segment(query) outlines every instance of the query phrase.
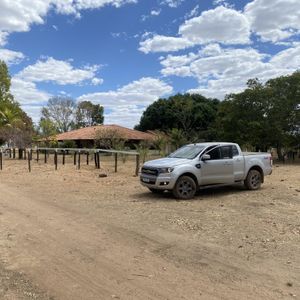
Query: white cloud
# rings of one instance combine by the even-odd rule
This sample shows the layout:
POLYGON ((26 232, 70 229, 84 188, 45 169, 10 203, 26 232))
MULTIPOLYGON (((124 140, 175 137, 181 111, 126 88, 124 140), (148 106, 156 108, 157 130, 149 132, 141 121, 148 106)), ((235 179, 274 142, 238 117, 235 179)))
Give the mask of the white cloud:
POLYGON ((232 4, 228 4, 230 3, 226 0, 214 0, 213 3, 213 5, 218 6, 222 5, 223 6, 227 7, 231 7, 231 8, 235 6, 232 4))
POLYGON ((57 60, 51 57, 50 57, 45 60, 40 60, 36 63, 32 65, 28 66, 15 76, 19 78, 29 82, 53 82, 61 85, 72 84, 77 84, 87 80, 92 80, 92 85, 96 82, 100 83, 101 79, 95 77, 96 73, 100 67, 96 65, 84 67, 83 69, 77 69, 72 66, 69 61, 65 61, 57 60))
POLYGON ((161 0, 161 5, 167 5, 172 8, 176 8, 185 0, 163 0, 162 2, 161 0))
POLYGON ((4 46, 7 42, 8 33, 0 30, 0 46, 4 46))
POLYGON ((159 10, 153 10, 149 13, 153 16, 157 16, 160 15, 161 11, 161 9, 157 9, 159 10))
POLYGON ((285 50, 280 52, 276 55, 271 58, 270 62, 271 64, 279 68, 285 68, 296 69, 300 70, 300 44, 299 44, 294 47, 285 50))
POLYGON ((179 27, 179 31, 180 37, 172 37, 159 35, 155 35, 140 42, 140 46, 139 50, 145 53, 154 52, 163 52, 176 51, 200 44, 207 44, 212 42, 216 42, 224 44, 250 44, 250 26, 246 17, 241 13, 235 10, 221 6, 217 7, 217 8, 203 12, 200 16, 188 20, 179 27))
POLYGON ((179 37, 171 37, 159 35, 154 35, 154 36, 145 40, 140 42, 140 46, 139 50, 145 53, 154 52, 161 52, 165 51, 167 52, 174 51, 178 51, 178 50, 187 48, 193 45, 193 44, 186 39, 179 37))
POLYGON ((105 81, 101 78, 96 78, 96 77, 92 79, 91 82, 93 85, 100 85, 105 81))
POLYGON ((33 122, 36 124, 38 124, 40 120, 41 111, 43 107, 42 105, 21 105, 22 109, 26 112, 28 116, 32 118, 33 122))
POLYGON ((242 91, 245 87, 248 79, 257 77, 262 80, 265 81, 271 78, 289 74, 297 70, 300 65, 300 44, 295 44, 295 46, 282 51, 272 57, 252 48, 242 49, 237 49, 229 48, 223 49, 216 45, 209 45, 205 47, 197 53, 190 53, 186 55, 181 55, 177 56, 169 55, 160 62, 163 67, 161 73, 165 76, 173 75, 183 77, 191 76, 197 79, 199 83, 199 87, 188 91, 194 93, 200 93, 206 96, 215 97, 222 99, 225 94, 242 91))
POLYGON ((135 106, 123 106, 117 108, 113 110, 109 113, 104 113, 104 116, 105 124, 116 124, 130 128, 132 128, 139 123, 140 118, 144 110, 144 108, 139 108, 135 106))
POLYGON ((203 12, 200 16, 188 20, 179 28, 179 32, 182 36, 195 44, 206 44, 212 42, 219 42, 225 44, 246 44, 250 42, 249 38, 250 36, 250 27, 247 19, 243 14, 233 9, 226 8, 222 6, 217 7, 217 8, 203 12))
POLYGON ((36 85, 32 82, 25 81, 19 78, 13 77, 11 81, 11 92, 14 96, 17 101, 22 105, 28 105, 39 104, 43 102, 46 102, 51 96, 50 94, 44 91, 41 91, 37 89, 36 85))
POLYGON ((137 0, 33 0, 16 0, 12 1, 8 0, 0 0, 0 45, 3 44, 8 33, 29 31, 32 24, 43 24, 46 16, 50 10, 54 10, 58 13, 80 17, 80 11, 90 9, 98 9, 110 4, 116 8, 129 3, 137 3, 137 0))
POLYGON ((195 6, 191 11, 186 14, 185 14, 184 18, 185 20, 188 19, 195 17, 199 14, 200 6, 199 4, 195 6))
POLYGON ((299 34, 300 30, 300 0, 254 0, 246 5, 244 10, 245 15, 249 20, 251 22, 252 30, 258 34, 263 41, 267 41, 276 42, 299 34))
POLYGON ((7 49, 1 49, 0 47, 0 60, 2 60, 6 62, 9 65, 13 64, 17 64, 21 62, 24 58, 25 57, 23 53, 15 51, 14 51, 7 49))
POLYGON ((105 123, 115 123, 131 127, 138 123, 140 117, 144 107, 149 105, 159 98, 169 94, 173 91, 173 87, 158 79, 147 77, 145 77, 132 82, 116 90, 112 91, 93 93, 80 96, 77 100, 80 101, 88 100, 103 105, 106 110, 110 110, 109 113, 106 111, 105 123))

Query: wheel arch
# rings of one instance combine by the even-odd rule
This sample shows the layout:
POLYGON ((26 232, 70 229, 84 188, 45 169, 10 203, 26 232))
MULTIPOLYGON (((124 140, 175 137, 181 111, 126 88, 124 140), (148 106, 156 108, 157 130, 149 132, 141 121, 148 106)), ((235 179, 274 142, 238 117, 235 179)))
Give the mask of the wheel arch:
POLYGON ((249 173, 251 170, 256 170, 261 174, 262 182, 263 184, 264 180, 264 173, 261 167, 257 165, 253 166, 248 170, 247 177, 249 173))
POLYGON ((190 172, 186 172, 182 174, 178 177, 177 181, 180 177, 185 176, 187 176, 192 178, 193 179, 195 183, 197 188, 199 187, 198 181, 197 177, 192 173, 190 172))

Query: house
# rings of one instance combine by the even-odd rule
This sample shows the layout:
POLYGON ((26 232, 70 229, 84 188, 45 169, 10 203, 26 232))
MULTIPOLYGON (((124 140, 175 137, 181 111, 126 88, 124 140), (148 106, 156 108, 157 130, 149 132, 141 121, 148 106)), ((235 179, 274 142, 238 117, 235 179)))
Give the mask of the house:
POLYGON ((82 148, 90 148, 94 147, 109 148, 109 143, 116 140, 123 141, 126 147, 133 148, 135 144, 140 144, 142 141, 151 143, 154 138, 153 134, 127 128, 117 125, 100 125, 83 128, 78 129, 56 135, 55 139, 59 142, 74 141, 77 147, 82 148))

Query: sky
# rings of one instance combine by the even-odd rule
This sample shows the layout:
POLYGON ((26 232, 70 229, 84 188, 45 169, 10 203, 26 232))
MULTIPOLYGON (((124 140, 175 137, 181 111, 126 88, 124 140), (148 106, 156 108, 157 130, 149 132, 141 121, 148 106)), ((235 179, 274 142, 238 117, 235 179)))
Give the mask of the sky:
POLYGON ((87 100, 104 106, 105 124, 117 124, 131 128, 138 123, 143 112, 147 107, 159 98, 165 98, 178 93, 199 93, 205 96, 222 100, 226 94, 240 92, 245 88, 248 79, 257 78, 264 82, 271 78, 289 74, 300 69, 300 0, 97 0, 0 0, 0 58, 8 64, 12 79, 11 93, 36 124, 39 120, 41 108, 46 105, 49 98, 55 96, 67 96, 79 101, 87 100))

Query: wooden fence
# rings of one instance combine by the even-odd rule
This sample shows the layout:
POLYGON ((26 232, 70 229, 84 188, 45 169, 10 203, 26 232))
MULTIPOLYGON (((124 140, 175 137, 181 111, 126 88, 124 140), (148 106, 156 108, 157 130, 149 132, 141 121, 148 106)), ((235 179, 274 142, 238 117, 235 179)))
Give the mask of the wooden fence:
POLYGON ((27 160, 28 164, 28 171, 31 172, 31 164, 32 160, 36 160, 38 163, 41 159, 47 164, 50 153, 54 155, 54 166, 56 171, 58 167, 58 155, 62 155, 62 165, 65 165, 66 161, 66 155, 73 155, 73 164, 80 170, 84 157, 86 165, 89 165, 91 160, 93 160, 96 169, 101 169, 101 154, 111 154, 114 158, 114 169, 116 173, 118 170, 118 155, 128 155, 135 156, 136 160, 135 169, 135 175, 138 176, 140 165, 140 155, 138 152, 124 151, 115 150, 99 149, 77 148, 31 148, 27 149, 9 148, 0 148, 0 170, 4 169, 3 168, 3 164, 4 152, 12 159, 27 160))

